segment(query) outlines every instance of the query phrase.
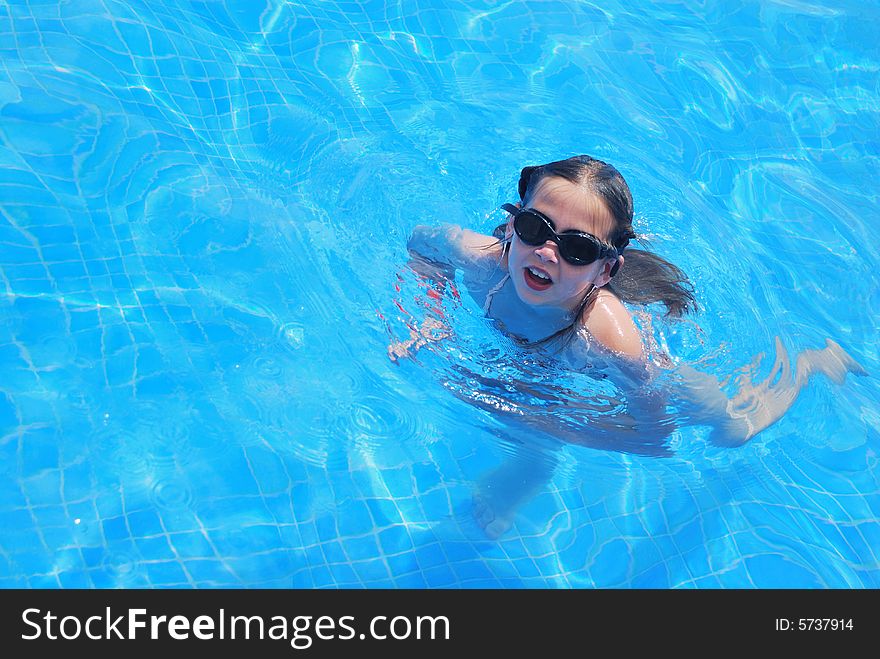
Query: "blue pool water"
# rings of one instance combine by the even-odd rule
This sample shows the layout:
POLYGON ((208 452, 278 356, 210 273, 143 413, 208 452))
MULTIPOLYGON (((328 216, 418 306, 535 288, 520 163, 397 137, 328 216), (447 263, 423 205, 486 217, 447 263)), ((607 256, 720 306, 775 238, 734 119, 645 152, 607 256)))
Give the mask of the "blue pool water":
MULTIPOLYGON (((865 2, 472 2, 216 1, 13 0, 0 5, 0 587, 880 587, 878 270, 876 181, 880 179, 880 53, 875 36, 880 8, 865 2), (488 232, 499 221, 498 204, 513 200, 519 168, 578 153, 604 158, 623 172, 636 198, 636 229, 693 279, 701 312, 690 321, 658 326, 656 333, 675 358, 718 376, 767 375, 776 335, 792 353, 838 340, 874 376, 834 384, 816 377, 782 420, 739 449, 710 445, 705 428, 684 426, 673 433, 666 458, 565 445, 551 482, 522 508, 511 531, 489 542, 471 515, 472 491, 518 447, 516 432, 474 400, 495 395, 517 353, 470 302, 443 302, 457 329, 453 339, 398 366, 387 360, 388 335, 405 336, 408 312, 418 318, 425 292, 406 270, 406 239, 414 225, 451 222, 488 232)), ((558 382, 581 392, 600 385, 560 371, 558 382)))

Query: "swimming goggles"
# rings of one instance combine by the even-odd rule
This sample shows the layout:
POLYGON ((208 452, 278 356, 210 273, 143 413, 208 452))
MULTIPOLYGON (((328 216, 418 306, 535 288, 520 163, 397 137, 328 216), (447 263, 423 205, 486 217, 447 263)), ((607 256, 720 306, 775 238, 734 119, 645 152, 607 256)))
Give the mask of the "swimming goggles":
POLYGON ((606 244, 592 234, 574 231, 557 233, 553 221, 539 211, 532 208, 518 208, 511 204, 504 204, 500 207, 514 216, 514 230, 523 243, 532 246, 539 246, 551 241, 558 245, 560 254, 564 260, 575 266, 588 265, 600 259, 618 256, 620 252, 617 248, 606 244))

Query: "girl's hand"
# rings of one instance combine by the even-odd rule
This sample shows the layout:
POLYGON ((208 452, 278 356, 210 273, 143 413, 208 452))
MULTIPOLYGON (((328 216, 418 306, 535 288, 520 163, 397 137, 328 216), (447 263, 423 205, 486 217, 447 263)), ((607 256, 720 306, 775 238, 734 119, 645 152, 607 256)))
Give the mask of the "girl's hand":
POLYGON ((401 359, 405 357, 412 357, 410 350, 415 343, 415 338, 411 338, 410 340, 392 343, 388 347, 388 357, 392 362, 396 363, 401 359))
POLYGON ((396 364, 402 357, 413 357, 418 350, 429 343, 443 340, 451 336, 451 330, 446 324, 434 317, 428 317, 423 322, 418 332, 412 331, 409 339, 405 341, 392 343, 388 348, 388 355, 390 360, 396 364))
POLYGON ((422 345, 431 342, 443 340, 451 336, 451 329, 443 322, 437 318, 429 317, 423 321, 420 330, 422 345))

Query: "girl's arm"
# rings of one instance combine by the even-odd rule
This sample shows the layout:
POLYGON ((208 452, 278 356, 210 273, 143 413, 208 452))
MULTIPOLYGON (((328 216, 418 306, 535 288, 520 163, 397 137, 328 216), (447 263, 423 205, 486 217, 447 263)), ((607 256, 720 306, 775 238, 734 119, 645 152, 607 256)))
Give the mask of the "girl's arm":
MULTIPOLYGON (((477 266, 488 263, 495 250, 491 249, 497 242, 494 238, 463 229, 456 225, 447 224, 438 226, 419 225, 414 229, 407 246, 411 256, 407 266, 434 287, 433 296, 430 290, 427 295, 434 297, 445 292, 448 284, 454 282, 455 268, 471 272, 477 266)), ((423 346, 446 338, 452 333, 440 314, 440 318, 426 317, 419 327, 412 326, 409 339, 402 341, 394 341, 388 348, 388 356, 394 363, 405 357, 411 357, 423 346)), ((497 252, 494 257, 497 264, 497 252)))
POLYGON ((456 269, 468 270, 477 266, 490 263, 494 266, 498 261, 498 250, 494 248, 498 242, 495 238, 464 229, 456 225, 445 224, 438 226, 419 225, 415 227, 407 245, 408 249, 412 255, 433 263, 446 265, 456 269))
POLYGON ((834 341, 826 339, 826 348, 805 350, 798 355, 793 369, 786 350, 777 336, 775 341, 776 357, 770 376, 756 385, 747 377, 743 377, 736 392, 729 398, 722 390, 718 378, 686 366, 679 366, 675 371, 675 379, 680 386, 676 388, 676 400, 698 423, 713 426, 712 443, 723 446, 740 446, 781 418, 793 404, 802 389, 814 374, 821 373, 837 384, 842 384, 848 372, 864 377, 868 373, 834 341))
POLYGON ((667 399, 695 424, 712 426, 712 442, 724 446, 741 445, 780 419, 792 405, 812 374, 821 373, 840 384, 849 371, 863 376, 866 372, 837 344, 829 340, 823 350, 805 350, 797 357, 793 371, 787 354, 780 340, 776 339, 776 359, 770 376, 756 385, 747 378, 741 378, 738 389, 731 398, 725 394, 718 378, 683 364, 671 371, 672 388, 667 384, 668 392, 655 388, 649 401, 643 394, 647 389, 638 385, 638 379, 646 373, 640 337, 629 313, 614 295, 602 292, 586 321, 586 328, 592 338, 592 342, 614 367, 623 388, 632 400, 627 407, 634 419, 648 422, 646 426, 654 428, 651 419, 666 419, 665 427, 672 430, 664 411, 667 399))
POLYGON ((755 384, 746 375, 740 378, 735 392, 729 398, 717 377, 697 370, 686 364, 668 369, 669 381, 646 388, 631 388, 641 370, 633 367, 634 362, 621 357, 618 362, 622 373, 629 373, 629 388, 626 382, 621 383, 624 389, 630 389, 628 411, 639 426, 653 429, 666 427, 668 433, 685 419, 694 425, 705 425, 713 428, 710 439, 715 445, 731 447, 740 446, 779 420, 789 410, 808 381, 814 374, 823 374, 837 384, 842 384, 848 372, 863 376, 868 373, 834 341, 826 339, 826 348, 804 350, 798 355, 793 368, 783 344, 777 336, 775 341, 776 357, 769 377, 755 384), (666 403, 671 403, 676 409, 674 414, 666 414, 666 403))
MULTIPOLYGON (((848 373, 864 376, 868 373, 834 341, 827 340, 825 349, 803 351, 798 356, 793 367, 781 342, 777 337, 775 363, 768 378, 756 384, 746 377, 741 378, 736 391, 729 398, 717 377, 685 365, 661 369, 651 366, 643 359, 635 359, 594 344, 588 354, 594 367, 601 366, 622 392, 623 400, 614 401, 614 413, 590 414, 590 421, 576 430, 570 422, 553 433, 560 439, 608 449, 641 452, 640 448, 656 447, 677 427, 685 423, 712 427, 710 439, 715 445, 733 447, 742 445, 780 419, 788 411, 811 376, 820 373, 840 385, 848 373), (674 411, 666 411, 671 404, 674 411)), ((573 400, 565 407, 568 413, 590 407, 573 400)), ((544 429, 550 431, 551 425, 542 418, 544 429)))
MULTIPOLYGON (((477 271, 497 266, 499 255, 498 242, 495 238, 464 229, 456 225, 446 224, 438 226, 419 225, 415 227, 407 245, 411 256, 408 265, 414 272, 439 286, 439 291, 445 291, 448 283, 454 281, 455 270, 459 269, 471 274, 477 271)), ((404 357, 412 357, 422 346, 447 338, 451 333, 450 328, 440 319, 427 317, 419 328, 412 328, 409 340, 393 342, 388 349, 389 358, 395 363, 404 357)))

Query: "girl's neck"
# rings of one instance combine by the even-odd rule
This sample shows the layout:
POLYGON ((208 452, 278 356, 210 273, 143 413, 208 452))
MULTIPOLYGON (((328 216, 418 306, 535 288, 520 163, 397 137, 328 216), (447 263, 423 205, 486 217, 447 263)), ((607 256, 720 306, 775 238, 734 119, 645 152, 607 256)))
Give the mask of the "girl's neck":
POLYGON ((580 307, 580 302, 576 302, 573 309, 557 307, 547 307, 528 304, 522 301, 516 292, 513 281, 508 278, 500 293, 497 302, 493 303, 490 310, 490 316, 500 322, 508 332, 523 338, 530 342, 540 341, 564 329, 572 326, 576 321, 575 315, 580 307))

